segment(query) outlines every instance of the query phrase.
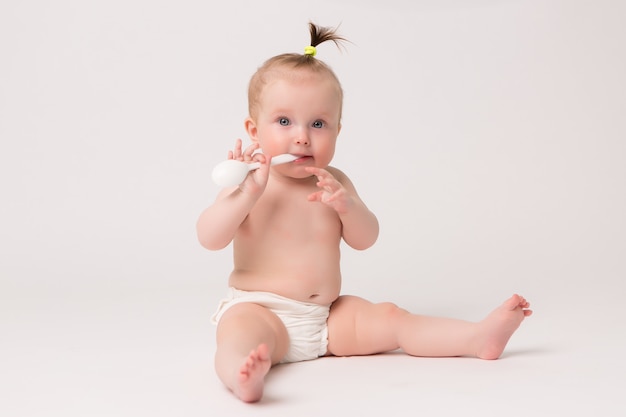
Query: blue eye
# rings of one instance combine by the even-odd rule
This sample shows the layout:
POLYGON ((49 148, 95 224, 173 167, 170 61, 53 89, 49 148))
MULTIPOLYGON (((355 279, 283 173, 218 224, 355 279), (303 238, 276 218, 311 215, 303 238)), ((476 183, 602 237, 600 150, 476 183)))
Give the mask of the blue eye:
POLYGON ((289 125, 290 123, 289 119, 282 117, 278 119, 278 121, 280 125, 285 126, 289 125))
POLYGON ((318 121, 313 122, 313 125, 311 125, 315 128, 322 128, 324 126, 324 122, 318 120, 318 121))

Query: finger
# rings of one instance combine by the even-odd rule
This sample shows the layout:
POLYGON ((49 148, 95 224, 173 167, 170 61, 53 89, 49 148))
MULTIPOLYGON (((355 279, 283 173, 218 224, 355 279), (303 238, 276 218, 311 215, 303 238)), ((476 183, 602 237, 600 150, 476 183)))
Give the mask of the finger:
POLYGON ((271 159, 272 158, 260 152, 256 153, 253 153, 251 159, 251 160, 255 162, 259 162, 262 164, 269 163, 271 159))
POLYGON ((238 159, 241 157, 242 151, 242 140, 238 138, 236 141, 234 152, 234 159, 238 159))
POLYGON ((336 180, 329 178, 324 178, 320 180, 319 180, 316 185, 321 188, 322 188, 331 193, 334 193, 339 190, 340 186, 340 185, 336 180))
POLYGON ((318 201, 318 202, 322 200, 323 191, 319 191, 314 193, 313 193, 308 196, 308 201, 314 202, 318 201))
POLYGON ((325 203, 331 203, 335 201, 339 198, 340 193, 338 192, 327 192, 323 194, 323 200, 321 200, 325 203))
POLYGON ((330 173, 323 169, 315 167, 305 167, 305 170, 310 173, 317 176, 319 180, 320 179, 325 177, 330 176, 330 173))
POLYGON ((246 149, 244 153, 244 159, 246 162, 250 162, 252 159, 253 154, 256 149, 258 149, 259 145, 258 143, 254 143, 249 146, 246 149))

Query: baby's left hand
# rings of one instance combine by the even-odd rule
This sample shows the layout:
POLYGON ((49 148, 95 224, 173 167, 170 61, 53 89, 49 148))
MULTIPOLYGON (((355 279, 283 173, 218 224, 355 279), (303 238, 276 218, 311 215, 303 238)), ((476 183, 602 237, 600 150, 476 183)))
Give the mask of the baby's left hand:
POLYGON ((306 171, 316 176, 318 180, 317 185, 321 190, 311 194, 308 196, 308 200, 314 202, 320 202, 334 209, 337 213, 342 214, 346 213, 348 211, 352 201, 346 189, 334 176, 324 169, 313 167, 306 167, 306 171))

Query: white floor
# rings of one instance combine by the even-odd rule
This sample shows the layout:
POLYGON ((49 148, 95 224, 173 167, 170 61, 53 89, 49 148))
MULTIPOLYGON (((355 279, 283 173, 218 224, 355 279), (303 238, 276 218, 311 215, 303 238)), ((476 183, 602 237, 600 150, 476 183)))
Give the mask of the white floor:
MULTIPOLYGON (((536 292, 535 312, 513 337, 503 357, 495 362, 466 358, 414 358, 398 353, 366 357, 330 358, 275 367, 267 381, 266 395, 260 403, 252 405, 240 403, 220 383, 214 373, 211 359, 215 348, 213 330, 207 318, 222 285, 181 286, 156 290, 120 288, 50 292, 31 291, 11 300, 2 299, 0 346, 0 415, 22 417, 47 416, 244 416, 342 415, 367 412, 394 415, 422 415, 541 416, 574 415, 623 416, 626 409, 622 396, 626 363, 622 307, 614 295, 606 294, 606 304, 595 303, 603 299, 582 292, 561 298, 545 296, 552 291, 536 292)), ((485 300, 477 299, 472 309, 449 308, 457 316, 476 316, 487 312, 485 300)))

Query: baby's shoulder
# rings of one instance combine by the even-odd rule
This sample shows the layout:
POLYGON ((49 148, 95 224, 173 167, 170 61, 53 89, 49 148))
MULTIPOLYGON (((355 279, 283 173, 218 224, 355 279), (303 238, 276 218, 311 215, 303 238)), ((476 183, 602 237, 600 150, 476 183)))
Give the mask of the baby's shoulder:
POLYGON ((347 175, 341 170, 339 168, 331 166, 329 166, 325 169, 338 180, 341 182, 342 179, 348 179, 347 175))

